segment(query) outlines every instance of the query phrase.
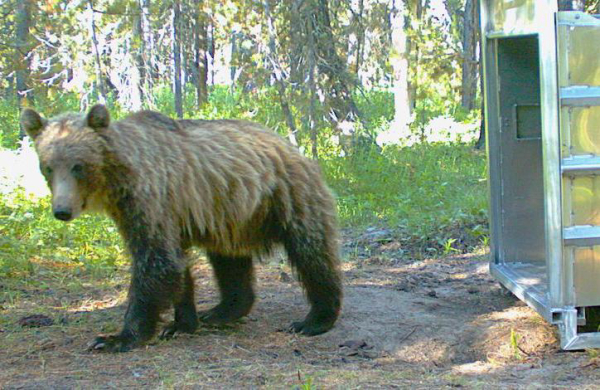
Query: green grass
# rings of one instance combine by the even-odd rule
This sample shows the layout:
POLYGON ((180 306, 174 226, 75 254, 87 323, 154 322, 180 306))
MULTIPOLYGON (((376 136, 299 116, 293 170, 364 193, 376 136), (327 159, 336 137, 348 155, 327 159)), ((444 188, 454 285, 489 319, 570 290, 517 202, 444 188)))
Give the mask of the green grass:
POLYGON ((397 230, 399 234, 422 250, 431 250, 445 254, 452 253, 455 241, 464 250, 472 249, 474 245, 487 243, 487 204, 485 174, 485 156, 474 151, 471 145, 459 144, 451 145, 431 144, 414 146, 410 148, 387 147, 382 153, 371 152, 352 158, 337 158, 323 163, 328 181, 337 193, 340 218, 345 227, 360 227, 370 225, 381 225, 397 230))
POLYGON ((120 239, 112 222, 106 218, 98 216, 84 216, 71 223, 66 224, 56 220, 51 216, 49 199, 34 200, 20 193, 0 197, 0 276, 34 277, 39 270, 47 267, 37 267, 41 263, 50 264, 59 269, 67 269, 74 273, 86 272, 92 275, 103 276, 111 275, 118 265, 126 262, 126 256, 120 239))

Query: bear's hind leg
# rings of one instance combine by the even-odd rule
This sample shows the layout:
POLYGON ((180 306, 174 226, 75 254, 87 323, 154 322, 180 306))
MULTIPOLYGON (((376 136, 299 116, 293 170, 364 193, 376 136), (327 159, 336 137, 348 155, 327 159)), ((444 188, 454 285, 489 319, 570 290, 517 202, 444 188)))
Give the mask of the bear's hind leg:
POLYGON ((183 280, 184 286, 181 294, 174 303, 175 307, 175 317, 173 322, 165 327, 160 334, 160 339, 165 339, 173 337, 177 333, 194 333, 198 326, 198 316, 196 310, 194 299, 194 283, 189 266, 184 272, 183 280))
POLYGON ((253 288, 253 269, 252 258, 248 256, 235 257, 222 255, 214 253, 207 253, 213 269, 220 292, 221 302, 213 308, 206 311, 199 312, 199 317, 202 322, 215 325, 223 325, 234 321, 248 314, 252 307, 255 298, 253 288))
POLYGON ((342 293, 341 275, 339 269, 339 260, 336 245, 333 238, 324 234, 317 236, 311 236, 308 229, 296 229, 292 231, 288 231, 284 243, 292 267, 296 269, 300 280, 312 309, 303 321, 293 322, 290 328, 291 331, 309 336, 313 336, 324 333, 331 329, 338 318, 341 307, 342 293))

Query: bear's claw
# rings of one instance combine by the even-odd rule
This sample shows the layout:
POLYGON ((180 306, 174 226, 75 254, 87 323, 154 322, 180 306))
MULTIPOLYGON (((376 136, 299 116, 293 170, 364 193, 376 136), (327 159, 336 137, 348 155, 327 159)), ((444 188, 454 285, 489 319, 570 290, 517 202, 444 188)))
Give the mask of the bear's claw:
POLYGON ((163 328, 163 330, 159 333, 158 338, 162 340, 168 340, 174 338, 177 333, 179 333, 178 329, 175 323, 173 322, 163 328))
POLYGON ((181 333, 194 334, 198 326, 197 321, 191 324, 183 324, 179 322, 174 321, 164 327, 160 333, 158 337, 162 340, 166 340, 171 339, 178 334, 181 333))
POLYGON ((311 311, 303 321, 294 322, 290 325, 289 330, 292 333, 297 333, 308 336, 314 336, 322 334, 330 330, 336 322, 337 317, 337 313, 325 312, 313 312, 311 311))
POLYGON ((307 323, 307 321, 297 321, 299 322, 294 322, 290 325, 289 330, 290 333, 298 333, 307 336, 314 336, 322 334, 326 332, 332 328, 332 324, 307 323))
POLYGON ((134 348, 137 344, 133 337, 125 337, 121 335, 109 335, 107 336, 98 336, 95 340, 88 344, 87 350, 89 351, 112 352, 110 353, 119 352, 126 352, 134 348))

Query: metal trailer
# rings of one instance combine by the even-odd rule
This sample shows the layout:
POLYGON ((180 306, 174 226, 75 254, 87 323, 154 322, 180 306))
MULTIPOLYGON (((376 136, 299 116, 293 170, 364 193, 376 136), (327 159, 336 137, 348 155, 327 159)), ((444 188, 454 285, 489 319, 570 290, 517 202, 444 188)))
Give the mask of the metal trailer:
POLYGON ((501 283, 551 323, 559 326, 562 349, 569 350, 600 347, 599 315, 600 311, 600 17, 574 11, 558 12, 556 0, 481 0, 482 55, 484 74, 484 93, 489 182, 491 248, 490 271, 501 283))

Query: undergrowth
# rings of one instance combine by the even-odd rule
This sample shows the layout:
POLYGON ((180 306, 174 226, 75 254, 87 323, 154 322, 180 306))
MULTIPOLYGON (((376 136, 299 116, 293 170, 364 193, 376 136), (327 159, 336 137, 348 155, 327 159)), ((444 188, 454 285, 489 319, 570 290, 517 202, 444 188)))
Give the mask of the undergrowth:
POLYGON ((466 252, 478 245, 486 245, 488 236, 485 170, 485 157, 468 144, 421 144, 409 148, 387 147, 380 153, 374 151, 350 158, 337 158, 323 164, 328 181, 337 193, 339 211, 343 226, 348 227, 380 226, 393 229, 398 237, 413 247, 410 253, 427 252, 446 255, 455 251, 466 252))
POLYGON ((53 218, 50 209, 50 199, 46 198, 38 200, 26 196, 20 192, 9 196, 0 195, 0 276, 30 277, 36 275, 38 271, 47 269, 48 264, 55 269, 70 270, 73 274, 84 273, 101 277, 108 276, 116 270, 117 266, 126 263, 126 258, 123 246, 114 226, 106 217, 85 215, 70 223, 61 222, 53 218), (38 267, 43 263, 45 267, 38 267))

